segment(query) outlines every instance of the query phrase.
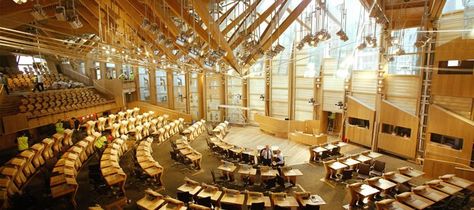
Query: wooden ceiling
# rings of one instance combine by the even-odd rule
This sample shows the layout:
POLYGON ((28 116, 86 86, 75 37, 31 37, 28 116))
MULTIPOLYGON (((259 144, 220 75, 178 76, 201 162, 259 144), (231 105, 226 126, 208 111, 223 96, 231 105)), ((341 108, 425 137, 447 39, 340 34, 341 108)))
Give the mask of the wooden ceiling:
MULTIPOLYGON (((75 10, 84 26, 78 29, 73 29, 68 22, 60 21, 55 18, 55 8, 59 4, 59 0, 38 0, 49 18, 37 22, 30 13, 37 0, 18 5, 11 0, 0 0, 0 27, 19 30, 39 35, 53 39, 70 39, 74 36, 83 36, 83 34, 96 34, 101 38, 100 43, 106 43, 115 46, 122 46, 133 51, 138 48, 153 52, 159 51, 157 58, 166 57, 170 60, 191 64, 197 68, 203 68, 206 59, 212 50, 219 50, 225 53, 221 60, 241 74, 271 47, 273 43, 295 20, 304 25, 298 18, 312 0, 300 0, 293 9, 288 8, 292 0, 275 0, 250 24, 244 24, 245 20, 255 13, 257 7, 261 4, 262 0, 116 0, 74 0, 75 10), (258 28, 264 22, 267 26, 258 39, 256 45, 247 57, 242 58, 237 56, 234 50, 244 43, 246 37, 258 28), (208 54, 201 57, 188 56, 191 46, 182 46, 176 43, 176 39, 185 29, 192 30, 195 35, 194 46, 200 46, 208 54), (145 17, 152 23, 156 23, 159 33, 140 27, 145 17), (211 15, 211 8, 215 8, 215 4, 226 4, 228 9, 224 11, 219 11, 218 17, 211 15), (244 5, 245 9, 235 9, 244 5), (287 18, 282 18, 287 11, 287 18)), ((373 10, 373 15, 382 14, 384 18, 388 19, 390 28, 407 28, 421 25, 425 7, 429 8, 431 21, 439 16, 446 0, 375 0, 376 5, 373 10)), ((374 0, 359 0, 369 10, 374 4, 374 0)), ((63 5, 67 3, 71 5, 72 0, 61 0, 63 5)), ((320 4, 321 0, 314 0, 320 4)))
POLYGON ((440 17, 443 8, 447 0, 360 0, 364 7, 369 11, 373 7, 371 14, 372 17, 377 16, 383 19, 388 20, 388 29, 398 29, 403 28, 418 27, 427 24, 428 28, 432 26, 432 22, 440 17), (426 13, 427 15, 426 21, 422 18, 426 13))

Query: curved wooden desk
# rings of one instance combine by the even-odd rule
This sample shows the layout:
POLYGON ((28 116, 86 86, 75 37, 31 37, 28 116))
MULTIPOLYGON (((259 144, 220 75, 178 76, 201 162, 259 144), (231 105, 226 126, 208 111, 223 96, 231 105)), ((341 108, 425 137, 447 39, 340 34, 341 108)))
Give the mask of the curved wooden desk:
POLYGON ((290 139, 289 140, 304 144, 309 145, 317 145, 322 144, 327 142, 327 135, 323 134, 319 134, 317 135, 300 132, 290 132, 288 138, 290 139))
MULTIPOLYGON (((265 132, 273 135, 277 137, 288 138, 290 133, 297 131, 301 131, 305 133, 318 133, 320 129, 320 124, 319 120, 308 120, 304 121, 292 120, 286 120, 278 119, 273 117, 256 114, 255 116, 255 120, 259 125, 261 130, 265 132)), ((297 134, 297 137, 290 137, 290 140, 294 139, 301 143, 307 144, 308 143, 298 141, 301 139, 306 138, 297 134)), ((308 141, 311 142, 313 141, 308 141)))

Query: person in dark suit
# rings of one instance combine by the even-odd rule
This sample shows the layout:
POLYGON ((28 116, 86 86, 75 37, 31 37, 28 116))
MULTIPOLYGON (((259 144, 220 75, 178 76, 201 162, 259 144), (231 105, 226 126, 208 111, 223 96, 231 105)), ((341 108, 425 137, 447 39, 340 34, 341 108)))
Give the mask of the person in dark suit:
POLYGON ((260 151, 260 155, 262 164, 267 166, 271 166, 272 163, 273 151, 271 150, 269 145, 266 145, 265 148, 260 151))

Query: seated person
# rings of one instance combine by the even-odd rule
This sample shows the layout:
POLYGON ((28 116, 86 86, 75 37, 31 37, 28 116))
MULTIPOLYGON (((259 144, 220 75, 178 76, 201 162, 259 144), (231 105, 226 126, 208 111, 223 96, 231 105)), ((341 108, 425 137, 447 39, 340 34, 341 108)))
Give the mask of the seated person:
POLYGON ((266 145, 265 148, 260 151, 261 161, 263 165, 270 166, 272 162, 273 152, 270 148, 270 146, 268 145, 266 145))
POLYGON ((276 156, 274 161, 272 162, 273 166, 278 167, 284 166, 284 158, 280 150, 277 150, 276 152, 276 156))

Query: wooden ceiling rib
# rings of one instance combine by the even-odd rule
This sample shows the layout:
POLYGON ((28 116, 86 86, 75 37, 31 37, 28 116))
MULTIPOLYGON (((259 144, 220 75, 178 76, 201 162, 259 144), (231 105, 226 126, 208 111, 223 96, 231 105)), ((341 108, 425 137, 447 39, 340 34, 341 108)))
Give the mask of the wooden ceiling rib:
POLYGON ((217 39, 219 46, 217 47, 221 48, 227 52, 227 54, 225 57, 227 61, 228 59, 229 64, 240 74, 241 68, 237 61, 232 49, 230 47, 222 32, 220 31, 218 26, 211 17, 206 6, 196 1, 192 1, 194 8, 204 22, 208 24, 207 28, 211 35, 216 39, 217 39))
POLYGON ((225 27, 223 31, 221 32, 225 35, 233 29, 236 25, 240 23, 248 17, 257 7, 261 0, 256 0, 251 6, 243 11, 238 17, 225 27))
MULTIPOLYGON (((425 23, 430 24, 432 21, 437 20, 440 16, 446 2, 446 0, 412 0, 408 1, 404 0, 393 0, 389 1, 373 0, 360 0, 361 3, 366 9, 370 9, 375 1, 379 6, 383 8, 383 12, 389 20, 389 29, 397 29, 415 27, 419 27, 423 25, 423 17, 425 13, 425 3, 428 7, 429 20, 425 23)), ((373 9, 380 10, 377 6, 373 9)))

